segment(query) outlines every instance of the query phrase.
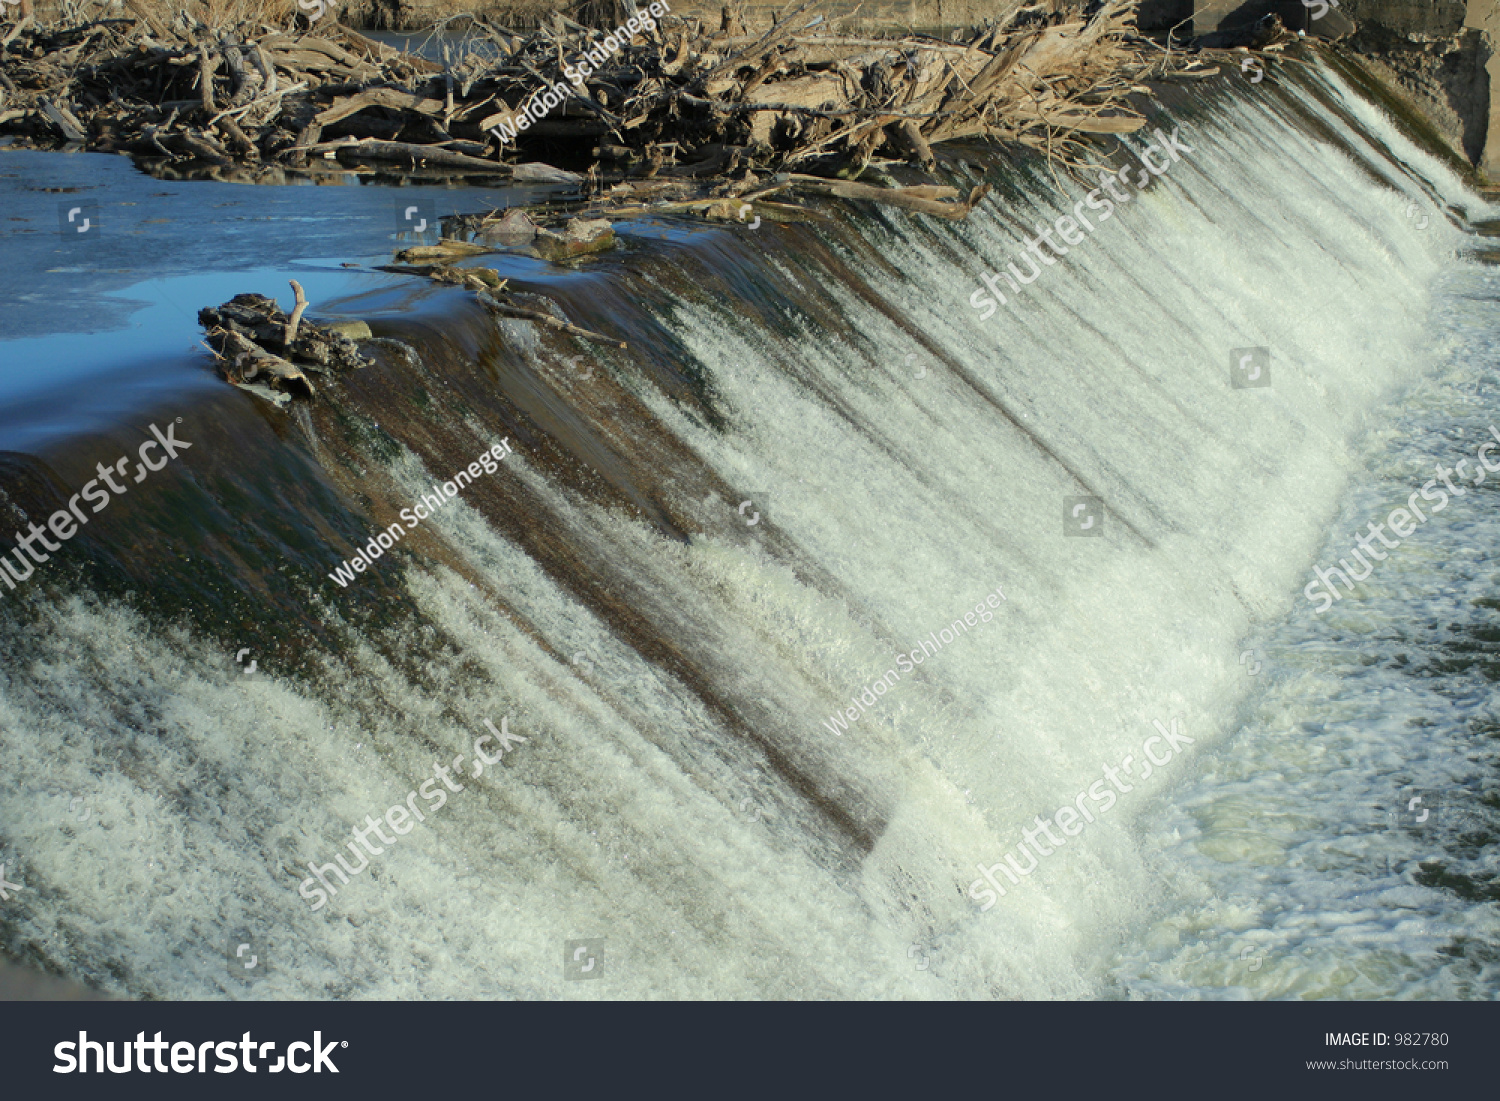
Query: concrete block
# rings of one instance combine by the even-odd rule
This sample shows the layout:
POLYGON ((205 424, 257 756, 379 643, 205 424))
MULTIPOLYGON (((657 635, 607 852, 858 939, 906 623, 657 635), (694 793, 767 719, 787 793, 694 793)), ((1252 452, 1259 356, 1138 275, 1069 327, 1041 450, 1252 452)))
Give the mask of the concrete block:
POLYGON ((1191 33, 1195 0, 1141 0, 1137 20, 1137 27, 1144 33, 1164 33, 1180 26, 1182 35, 1191 33))

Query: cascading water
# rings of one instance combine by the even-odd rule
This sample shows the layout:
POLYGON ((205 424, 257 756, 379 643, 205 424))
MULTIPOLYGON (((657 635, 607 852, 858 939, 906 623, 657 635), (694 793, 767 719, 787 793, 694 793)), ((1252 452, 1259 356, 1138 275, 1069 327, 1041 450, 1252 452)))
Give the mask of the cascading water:
MULTIPOLYGON (((1177 801, 1224 798, 1222 776, 1278 767, 1243 718, 1269 680, 1247 678, 1242 639, 1280 654, 1317 634, 1298 593, 1391 400, 1442 361, 1432 318, 1471 266, 1454 253, 1485 205, 1331 72, 1253 95, 1175 94, 1154 121, 1191 150, 985 320, 970 295, 1087 192, 1036 165, 1003 169, 979 152, 951 170, 1000 188, 962 223, 831 207, 825 223, 706 230, 624 225, 625 251, 570 275, 518 257, 502 272, 627 348, 571 343, 486 314, 466 292, 379 276, 329 276, 317 308, 370 320, 378 363, 287 412, 201 378, 100 434, 3 455, 5 503, 17 526, 43 518, 156 423, 174 422, 192 450, 114 503, 3 603, 0 848, 27 888, 0 911, 0 945, 12 955, 126 995, 162 997, 1048 997, 1259 989, 1234 953, 1252 916, 1196 906, 1209 893, 1254 891, 1256 871, 1164 873, 1184 829, 1177 801), (1137 770, 1099 812, 982 910, 982 874, 1129 756, 1137 770), (406 509, 504 439, 514 450, 355 577, 329 575, 406 509), (1190 966, 1159 943, 1188 925, 1223 966, 1190 966), (1191 739, 1147 778, 1142 745, 1162 727, 1191 739), (565 982, 560 959, 575 941, 601 961, 597 982, 565 982), (523 739, 476 777, 485 721, 523 739), (1268 366, 1270 386, 1234 385, 1247 349, 1268 366), (1067 521, 1080 498, 1102 535, 1075 539, 1067 521), (263 963, 249 976, 232 959, 248 943, 263 963)), ((185 346, 199 335, 182 312, 162 322, 185 346)), ((1431 952, 1414 965, 1425 983, 1446 960, 1431 952)), ((1495 940, 1477 900, 1470 932, 1495 940)))

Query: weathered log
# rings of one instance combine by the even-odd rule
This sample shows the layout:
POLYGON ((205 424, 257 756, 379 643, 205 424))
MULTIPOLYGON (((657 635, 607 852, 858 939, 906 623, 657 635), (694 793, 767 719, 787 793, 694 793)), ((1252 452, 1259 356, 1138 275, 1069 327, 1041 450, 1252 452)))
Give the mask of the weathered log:
POLYGON ((895 124, 892 133, 898 142, 908 148, 915 160, 924 168, 929 170, 935 166, 935 158, 928 143, 922 135, 919 126, 909 118, 895 124))
POLYGON ((257 147, 243 131, 232 117, 224 117, 218 123, 241 153, 251 159, 259 159, 259 154, 257 147))
POLYGON ((268 379, 272 387, 293 395, 311 398, 315 395, 315 389, 303 370, 289 361, 265 350, 240 333, 232 330, 224 330, 221 339, 220 355, 226 359, 233 374, 229 380, 241 383, 250 383, 261 377, 268 379))
POLYGON ((443 110, 444 105, 442 101, 387 88, 376 88, 339 100, 316 116, 315 120, 320 127, 326 127, 372 106, 401 110, 409 110, 428 115, 435 115, 443 110))
POLYGON ((274 66, 258 41, 253 48, 253 56, 256 66, 264 81, 265 92, 268 96, 277 94, 279 81, 274 66))
POLYGON ((264 80, 260 73, 246 64, 242 52, 242 48, 237 42, 230 40, 221 44, 219 53, 229 71, 233 87, 229 107, 237 107, 247 103, 255 98, 264 80))
POLYGON ((216 109, 213 91, 213 76, 218 64, 217 56, 210 56, 205 45, 200 44, 198 50, 201 104, 205 116, 211 118, 216 114, 216 109))
POLYGON ((408 247, 396 253, 396 259, 410 263, 444 263, 461 257, 478 255, 495 251, 491 248, 478 244, 446 238, 436 245, 408 247))
POLYGON ((569 334, 595 342, 614 344, 624 350, 627 346, 627 342, 605 336, 566 322, 542 311, 525 308, 498 301, 488 294, 481 294, 481 299, 492 311, 500 316, 535 321, 569 334))
POLYGON ((326 39, 309 35, 300 36, 295 38, 283 35, 268 35, 260 40, 260 46, 265 49, 296 53, 313 52, 354 69, 365 67, 365 61, 326 39))
POLYGON ((442 67, 428 59, 398 50, 389 45, 370 38, 351 28, 342 24, 336 24, 333 30, 348 42, 365 50, 367 55, 377 63, 397 63, 417 73, 432 73, 440 71, 442 67))
POLYGON ((178 141, 187 148, 192 155, 206 161, 220 165, 228 165, 232 163, 232 159, 224 148, 205 134, 197 133, 184 129, 175 135, 178 141))
POLYGON ((403 142, 372 140, 344 140, 297 146, 298 151, 322 153, 346 153, 359 157, 377 160, 404 161, 480 169, 496 175, 510 175, 513 170, 511 166, 432 146, 403 142))
POLYGON ((295 307, 287 323, 283 340, 284 346, 288 348, 293 346, 297 338, 299 325, 308 303, 305 293, 301 285, 296 280, 290 280, 290 285, 294 292, 295 300, 295 307))
MULTIPOLYGON (((800 189, 843 198, 874 201, 952 219, 965 217, 976 203, 990 190, 987 184, 976 187, 965 202, 945 202, 931 196, 932 188, 882 188, 846 180, 831 180, 807 175, 793 175, 790 180, 800 189)), ((954 189, 943 188, 954 196, 959 193, 954 189)))
POLYGON ((353 80, 369 80, 379 75, 377 71, 365 65, 350 66, 331 59, 321 52, 303 49, 279 49, 270 51, 270 57, 275 64, 297 76, 304 76, 311 72, 327 73, 353 80))
POLYGON ((402 142, 374 140, 344 140, 297 147, 304 152, 333 153, 347 153, 367 159, 401 161, 481 170, 486 173, 526 182, 553 183, 576 183, 582 178, 577 174, 538 163, 511 165, 488 160, 436 146, 402 142))
POLYGON ((41 99, 39 106, 41 113, 61 131, 68 142, 82 143, 87 141, 88 136, 82 125, 66 108, 47 99, 41 99))

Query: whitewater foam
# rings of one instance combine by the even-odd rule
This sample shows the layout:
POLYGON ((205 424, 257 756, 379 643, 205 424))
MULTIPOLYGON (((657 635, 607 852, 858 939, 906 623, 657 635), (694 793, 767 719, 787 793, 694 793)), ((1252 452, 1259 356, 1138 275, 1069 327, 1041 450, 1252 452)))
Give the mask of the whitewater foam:
MULTIPOLYGON (((266 930, 288 965, 269 970, 258 995, 361 997, 886 997, 1085 996, 1107 988, 1101 965, 1161 899, 1150 831, 1162 804, 1232 728, 1246 689, 1240 640, 1286 614, 1363 450, 1351 442, 1427 364, 1429 294, 1460 240, 1439 206, 1472 204, 1459 183, 1329 78, 1318 90, 1194 100, 1194 154, 1140 195, 1128 221, 982 328, 966 303, 972 272, 1007 255, 1022 228, 1067 211, 1038 178, 954 226, 887 212, 817 238, 815 247, 742 260, 779 298, 759 316, 715 295, 650 286, 683 353, 682 377, 703 378, 722 417, 708 418, 643 366, 610 377, 713 482, 648 486, 696 524, 684 539, 567 486, 541 448, 506 464, 506 486, 526 507, 528 545, 507 511, 457 501, 427 522, 431 558, 398 578, 412 618, 359 622, 315 599, 308 614, 335 648, 294 677, 267 665, 250 680, 187 627, 163 627, 114 599, 76 599, 38 608, 43 630, 5 639, 0 721, 9 768, 0 780, 5 841, 24 856, 28 889, 0 914, 4 943, 115 989, 162 998, 236 993, 215 944, 232 925, 266 930), (460 717, 489 713, 547 732, 516 783, 482 790, 340 893, 337 919, 309 912, 286 886, 323 842, 473 737, 460 717), (1049 857, 1047 872, 982 915, 964 888, 1043 809, 1134 749, 1142 723, 1179 713, 1199 744, 1187 769, 1144 779, 1138 799, 1049 857), (853 738, 831 738, 816 723, 906 640, 906 624, 936 621, 967 600, 976 574, 1007 577, 1006 616, 893 685, 853 738), (608 935, 609 974, 564 987, 556 964, 560 942, 608 935), (1234 389, 1222 369, 1228 348, 1273 347, 1278 365, 1273 388, 1234 389), (723 486, 772 491, 776 523, 726 526, 723 486), (1084 493, 1101 501, 1101 538, 1068 539, 1056 523, 1064 500, 1084 493), (92 832, 59 822, 70 799, 87 795, 112 825, 92 832), (543 569, 533 548, 566 547, 569 569, 543 569), (1403 216, 1409 202, 1434 215, 1424 234, 1403 216), (929 944, 934 966, 916 971, 906 949, 929 944), (1300 111, 1324 122, 1319 138, 1291 124, 1300 111), (930 365, 921 379, 904 367, 913 353, 930 365)), ((379 471, 410 496, 436 475, 398 446, 379 471)), ((498 413, 474 408, 473 435, 495 434, 498 413)))

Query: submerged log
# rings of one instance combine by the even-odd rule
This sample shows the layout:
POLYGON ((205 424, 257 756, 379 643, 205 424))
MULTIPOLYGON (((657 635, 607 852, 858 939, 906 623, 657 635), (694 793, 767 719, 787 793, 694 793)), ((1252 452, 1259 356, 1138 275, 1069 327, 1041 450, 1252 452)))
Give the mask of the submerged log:
POLYGON ((435 245, 410 247, 396 252, 396 260, 408 263, 446 263, 463 257, 483 254, 494 250, 484 245, 446 238, 435 245))

